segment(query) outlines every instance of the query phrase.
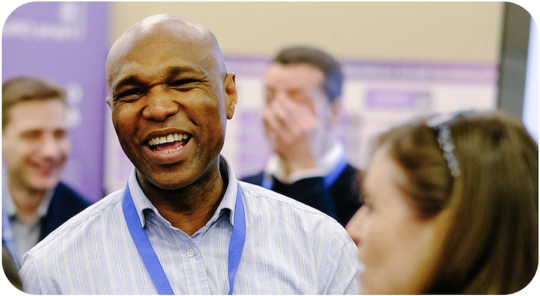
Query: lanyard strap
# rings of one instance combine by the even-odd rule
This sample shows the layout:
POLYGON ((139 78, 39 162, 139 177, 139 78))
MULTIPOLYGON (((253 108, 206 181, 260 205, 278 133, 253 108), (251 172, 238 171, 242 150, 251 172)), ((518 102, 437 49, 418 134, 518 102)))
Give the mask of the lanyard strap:
POLYGON ((241 196, 240 189, 239 185, 237 185, 237 194, 235 207, 234 220, 234 225, 233 227, 229 245, 228 267, 228 271, 229 285, 230 289, 227 295, 232 295, 234 286, 234 281, 237 270, 239 266, 240 261, 244 245, 246 236, 246 225, 243 201, 241 196))
MULTIPOLYGON (((140 222, 128 185, 127 185, 124 191, 122 203, 123 210, 128 229, 143 262, 157 290, 160 295, 173 295, 174 293, 160 263, 140 222)), ((232 295, 234 284, 234 280, 240 261, 246 234, 246 228, 244 208, 239 186, 237 184, 237 192, 234 219, 234 224, 229 245, 228 268, 229 285, 230 289, 228 295, 232 295)))
MULTIPOLYGON (((324 177, 324 183, 326 187, 329 187, 333 185, 337 179, 343 172, 347 166, 347 161, 345 157, 346 156, 343 156, 338 163, 330 173, 324 177)), ((270 177, 266 175, 264 175, 261 186, 267 189, 271 190, 272 186, 272 181, 270 177)))
POLYGON ((122 204, 124 215, 127 225, 129 231, 134 243, 145 266, 157 290, 160 295, 174 295, 173 291, 161 265, 140 222, 135 206, 130 193, 129 185, 127 185, 125 189, 122 204))

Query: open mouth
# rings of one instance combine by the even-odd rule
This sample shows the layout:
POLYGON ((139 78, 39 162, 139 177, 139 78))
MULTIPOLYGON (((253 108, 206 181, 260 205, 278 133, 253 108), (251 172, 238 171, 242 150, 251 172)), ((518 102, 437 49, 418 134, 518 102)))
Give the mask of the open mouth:
POLYGON ((156 137, 149 140, 148 145, 152 151, 160 152, 168 154, 182 149, 190 140, 191 136, 187 134, 182 134, 174 133, 166 136, 156 137))

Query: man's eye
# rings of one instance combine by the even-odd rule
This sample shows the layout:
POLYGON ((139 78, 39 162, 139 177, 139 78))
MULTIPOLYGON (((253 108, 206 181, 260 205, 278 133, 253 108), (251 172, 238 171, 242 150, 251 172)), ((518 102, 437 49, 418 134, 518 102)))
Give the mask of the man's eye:
POLYGON ((117 99, 127 97, 134 96, 138 97, 144 95, 144 94, 143 90, 134 88, 136 89, 130 89, 123 92, 116 96, 117 99))
POLYGON ((54 132, 54 137, 57 139, 63 139, 67 137, 67 131, 65 130, 58 130, 54 132))
POLYGON ((193 83, 198 82, 197 80, 193 79, 182 79, 174 81, 169 85, 172 87, 179 87, 188 86, 193 83))
POLYGON ((33 130, 29 131, 26 131, 21 134, 21 138, 28 140, 35 140, 40 138, 41 136, 41 132, 38 130, 33 130))

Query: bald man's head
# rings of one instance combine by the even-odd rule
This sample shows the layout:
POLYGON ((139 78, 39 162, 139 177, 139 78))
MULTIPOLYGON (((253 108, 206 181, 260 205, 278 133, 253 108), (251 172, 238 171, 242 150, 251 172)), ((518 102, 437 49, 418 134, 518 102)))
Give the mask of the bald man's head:
POLYGON ((122 62, 125 57, 131 54, 135 53, 143 56, 145 48, 149 46, 159 46, 163 43, 177 43, 177 54, 185 55, 189 59, 199 60, 209 73, 213 72, 220 77, 224 77, 226 70, 222 53, 218 43, 212 32, 204 26, 196 22, 179 16, 161 14, 148 17, 138 22, 121 35, 112 46, 107 57, 105 69, 107 82, 110 91, 111 83, 118 77, 117 65, 122 62))
POLYGON ((114 43, 107 58, 106 73, 109 96, 106 100, 112 111, 112 122, 123 150, 137 169, 139 181, 166 190, 174 190, 190 186, 198 182, 205 182, 220 174, 218 160, 224 141, 227 120, 233 118, 237 97, 234 74, 226 72, 223 57, 216 39, 208 29, 199 24, 181 17, 166 15, 158 15, 144 19, 129 29, 114 43))

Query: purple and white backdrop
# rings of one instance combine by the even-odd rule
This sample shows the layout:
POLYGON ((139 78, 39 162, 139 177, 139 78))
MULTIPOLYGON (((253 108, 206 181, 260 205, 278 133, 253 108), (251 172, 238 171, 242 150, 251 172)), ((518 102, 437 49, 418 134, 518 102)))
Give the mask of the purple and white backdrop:
POLYGON ((34 76, 46 79, 66 90, 69 109, 68 117, 72 144, 72 150, 62 176, 62 180, 74 187, 90 200, 95 201, 103 197, 103 161, 105 98, 104 66, 107 50, 109 2, 34 2, 21 5, 11 13, 4 24, 2 39, 2 82, 17 76, 34 76))

